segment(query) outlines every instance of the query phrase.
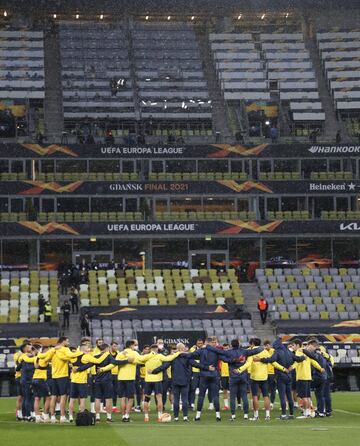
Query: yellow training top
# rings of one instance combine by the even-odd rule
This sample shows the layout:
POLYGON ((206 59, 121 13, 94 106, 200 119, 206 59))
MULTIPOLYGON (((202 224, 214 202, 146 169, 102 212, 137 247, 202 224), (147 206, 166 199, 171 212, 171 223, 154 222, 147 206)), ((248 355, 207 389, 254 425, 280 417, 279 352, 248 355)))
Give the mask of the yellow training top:
MULTIPOLYGON (((15 364, 15 370, 18 365, 19 361, 20 356, 21 358, 22 352, 20 351, 16 351, 13 356, 13 360, 15 364)), ((15 379, 16 379, 21 377, 21 371, 15 371, 15 379)))
POLYGON ((162 362, 168 362, 173 360, 180 355, 180 351, 173 354, 166 356, 162 354, 152 354, 151 358, 147 358, 148 355, 140 357, 142 363, 145 363, 145 368, 146 372, 145 377, 145 382, 159 382, 163 381, 163 372, 155 374, 148 373, 154 370, 159 367, 164 363, 162 362))
POLYGON ((223 377, 229 377, 229 367, 228 363, 221 361, 220 366, 220 376, 223 377))
POLYGON ((311 366, 315 367, 317 370, 322 371, 322 369, 318 362, 314 360, 303 354, 302 350, 298 350, 295 352, 295 356, 302 357, 300 356, 305 356, 305 360, 301 362, 296 362, 294 363, 293 367, 296 371, 296 381, 311 381, 312 379, 311 366))
POLYGON ((61 347, 58 349, 50 349, 55 351, 51 360, 52 368, 52 378, 55 379, 69 377, 69 362, 73 359, 83 354, 79 351, 73 352, 67 347, 61 347))
POLYGON ((52 357, 54 353, 52 349, 51 349, 44 353, 39 353, 36 357, 36 361, 37 365, 41 368, 35 368, 35 370, 33 375, 33 379, 38 379, 47 380, 47 368, 52 357))

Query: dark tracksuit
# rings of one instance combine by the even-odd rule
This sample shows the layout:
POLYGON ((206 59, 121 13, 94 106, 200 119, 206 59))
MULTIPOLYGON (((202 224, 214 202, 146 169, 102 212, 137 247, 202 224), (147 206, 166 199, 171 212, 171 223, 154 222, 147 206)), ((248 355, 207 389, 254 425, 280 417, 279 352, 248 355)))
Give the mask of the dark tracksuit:
MULTIPOLYGON (((280 402, 281 407, 282 415, 286 415, 286 401, 288 401, 290 415, 294 415, 294 404, 292 396, 292 379, 290 373, 285 373, 275 368, 275 373, 280 402)), ((302 362, 304 359, 304 357, 296 357, 293 352, 288 349, 287 346, 283 345, 280 339, 276 339, 273 344, 273 347, 275 350, 273 354, 270 358, 262 358, 261 362, 265 363, 269 363, 276 362, 288 369, 291 366, 296 362, 302 362)))
POLYGON ((235 372, 234 370, 242 366, 245 362, 247 357, 255 355, 264 350, 261 346, 255 349, 247 349, 241 348, 225 350, 210 346, 207 346, 206 348, 219 354, 221 354, 221 360, 225 362, 229 363, 229 373, 230 407, 232 415, 235 415, 236 403, 237 398, 239 395, 243 403, 244 414, 248 414, 249 408, 247 393, 248 385, 248 374, 246 370, 240 374, 235 372))
POLYGON ((22 361, 18 366, 16 370, 21 370, 21 375, 20 382, 23 394, 22 413, 24 418, 29 418, 33 409, 33 394, 31 385, 34 371, 35 370, 34 363, 29 363, 22 361))
POLYGON ((171 366, 172 388, 174 400, 173 402, 174 406, 174 417, 178 419, 180 404, 180 398, 181 396, 183 416, 188 417, 188 400, 189 388, 191 377, 191 368, 196 366, 202 370, 204 366, 187 357, 187 355, 183 355, 176 358, 171 362, 166 362, 161 366, 152 371, 155 374, 164 371, 171 366))
MULTIPOLYGON (((108 393, 108 398, 113 398, 113 391, 112 393, 113 388, 112 375, 110 370, 106 372, 97 373, 93 378, 94 393, 95 394, 101 390, 108 393)), ((128 363, 127 360, 118 361, 113 358, 112 354, 109 354, 101 363, 96 366, 97 369, 104 367, 110 364, 118 365, 120 366, 128 363)), ((88 369, 93 366, 92 362, 79 367, 78 370, 80 372, 88 369)), ((96 359, 102 356, 103 352, 95 356, 96 359)), ((100 399, 100 397, 95 397, 95 399, 100 399)))
POLYGON ((216 413, 220 411, 219 394, 219 376, 218 367, 219 353, 210 350, 206 348, 202 348, 187 355, 189 359, 199 359, 201 367, 197 363, 196 367, 200 368, 199 393, 197 405, 197 411, 201 412, 207 390, 211 394, 216 413), (209 371, 209 366, 212 366, 216 369, 213 371, 209 371))
POLYGON ((320 415, 325 413, 325 394, 324 392, 327 379, 327 375, 326 371, 327 363, 326 359, 318 352, 310 352, 306 350, 303 350, 304 354, 308 356, 318 362, 318 363, 326 372, 322 373, 313 367, 312 368, 312 376, 313 382, 312 382, 317 403, 317 411, 320 415))
POLYGON ((326 414, 330 415, 332 412, 332 407, 331 388, 331 384, 333 380, 334 375, 333 374, 333 366, 330 360, 326 359, 326 365, 325 369, 327 374, 327 378, 325 383, 324 390, 325 410, 326 414))

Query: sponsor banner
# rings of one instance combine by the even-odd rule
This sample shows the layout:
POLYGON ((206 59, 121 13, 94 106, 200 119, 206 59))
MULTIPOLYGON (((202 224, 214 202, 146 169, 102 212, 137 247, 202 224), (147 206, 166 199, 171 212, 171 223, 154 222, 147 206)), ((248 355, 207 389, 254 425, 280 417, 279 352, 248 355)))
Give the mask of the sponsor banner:
POLYGON ((161 329, 158 331, 138 331, 136 335, 139 343, 140 348, 142 349, 144 345, 151 345, 156 343, 158 339, 163 339, 165 347, 169 348, 170 345, 179 343, 183 343, 186 347, 190 348, 196 344, 197 339, 201 339, 205 340, 206 335, 205 331, 193 331, 189 330, 183 331, 161 331, 161 329))
POLYGON ((173 306, 165 305, 152 306, 149 305, 145 306, 130 306, 126 307, 114 306, 81 307, 82 314, 88 313, 90 319, 130 320, 134 319, 138 320, 147 319, 250 319, 250 314, 242 311, 242 305, 177 305, 173 306))
MULTIPOLYGON (((360 349, 360 333, 358 334, 315 334, 318 341, 322 343, 330 344, 340 346, 337 348, 356 349, 360 349), (340 347, 345 344, 347 346, 340 347)), ((292 340, 300 338, 303 341, 307 341, 311 335, 300 335, 294 334, 292 335, 285 335, 281 336, 282 342, 290 343, 292 340)), ((332 346, 328 348, 333 348, 332 346)))
POLYGON ((42 236, 48 238, 62 236, 74 237, 79 236, 111 236, 115 237, 147 236, 156 236, 160 235, 173 236, 187 236, 206 235, 229 236, 280 234, 285 235, 312 234, 360 234, 360 221, 320 221, 316 220, 298 221, 290 221, 279 220, 268 222, 233 220, 217 221, 191 221, 153 222, 120 222, 56 223, 58 222, 42 223, 31 221, 25 221, 14 223, 0 223, 0 237, 21 237, 42 236))
POLYGON ((229 158, 301 158, 336 157, 360 157, 360 145, 345 144, 341 145, 311 144, 260 144, 255 146, 236 144, 188 145, 141 146, 109 145, 100 144, 86 145, 70 144, 66 145, 58 144, 45 145, 33 144, 5 143, 0 145, 0 158, 80 158, 102 158, 113 159, 124 158, 129 159, 152 158, 164 159, 177 158, 212 158, 216 159, 229 158))
POLYGON ((59 333, 59 329, 57 324, 53 323, 5 323, 0 325, 0 346, 8 345, 12 345, 16 346, 21 344, 13 342, 15 338, 19 338, 20 340, 26 338, 53 338, 57 337, 59 333))
POLYGON ((148 195, 166 194, 173 195, 189 195, 193 194, 210 195, 227 195, 236 194, 241 195, 294 194, 298 195, 303 194, 356 194, 360 193, 360 181, 355 180, 343 181, 264 181, 248 180, 244 181, 230 180, 198 181, 173 181, 123 182, 101 181, 52 182, 27 180, 29 181, 6 181, 0 182, 0 195, 18 195, 25 196, 48 195, 117 195, 126 194, 143 196, 148 195))
POLYGON ((276 323, 276 332, 279 334, 294 334, 294 333, 307 335, 330 334, 333 336, 341 334, 344 335, 352 335, 352 342, 358 342, 353 339, 359 339, 355 336, 360 336, 360 320, 336 320, 338 321, 330 320, 278 320, 276 323))

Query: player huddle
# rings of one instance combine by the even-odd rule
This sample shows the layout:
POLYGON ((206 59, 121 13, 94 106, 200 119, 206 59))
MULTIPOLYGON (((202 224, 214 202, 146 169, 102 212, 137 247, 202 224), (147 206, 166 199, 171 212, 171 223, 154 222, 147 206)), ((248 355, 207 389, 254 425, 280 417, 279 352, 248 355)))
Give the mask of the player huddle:
POLYGON ((281 408, 280 420, 293 419, 298 398, 302 411, 301 418, 330 416, 332 412, 330 387, 333 376, 332 369, 334 360, 315 338, 305 343, 296 339, 286 346, 277 338, 272 345, 266 340, 262 346, 259 338, 252 338, 248 347, 242 347, 236 338, 229 344, 219 346, 215 337, 208 337, 205 342, 201 338, 188 350, 184 344, 171 345, 166 349, 162 339, 150 346, 146 346, 139 352, 137 340, 127 340, 124 350, 120 351, 118 343, 114 341, 108 345, 100 338, 93 349, 88 338, 82 339, 78 348, 71 348, 67 337, 60 337, 55 347, 35 345, 26 340, 14 357, 16 368, 15 376, 18 392, 16 415, 18 420, 57 423, 56 415, 60 412, 60 423, 74 422, 75 404, 79 413, 84 412, 89 397, 91 412, 95 414, 96 421, 100 422, 101 414, 105 414, 107 422, 111 423, 113 413, 121 412, 123 422, 130 422, 131 411, 143 412, 145 422, 149 422, 150 402, 154 393, 158 421, 166 421, 171 418, 163 412, 167 399, 171 402, 174 420, 178 422, 181 409, 184 421, 189 421, 189 410, 195 410, 195 400, 198 393, 195 416, 195 421, 200 421, 206 393, 210 403, 210 408, 215 410, 216 421, 221 421, 219 390, 223 390, 224 410, 231 410, 231 421, 236 420, 236 410, 242 409, 244 418, 256 422, 259 418, 259 395, 264 398, 265 420, 269 420, 277 389, 281 408), (316 398, 316 410, 314 413, 311 398, 312 387, 316 398), (253 416, 249 419, 249 389, 252 402, 253 416), (120 397, 120 411, 116 406, 120 397))

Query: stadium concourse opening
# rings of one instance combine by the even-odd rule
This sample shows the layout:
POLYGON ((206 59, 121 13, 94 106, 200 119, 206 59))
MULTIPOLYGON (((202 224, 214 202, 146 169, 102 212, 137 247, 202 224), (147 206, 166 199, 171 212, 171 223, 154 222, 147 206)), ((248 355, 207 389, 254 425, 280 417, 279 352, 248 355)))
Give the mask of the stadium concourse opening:
POLYGON ((360 341, 360 58, 359 3, 353 0, 333 1, 254 2, 161 0, 84 2, 76 0, 11 2, 0 0, 0 444, 26 443, 35 434, 38 444, 81 443, 88 440, 83 429, 92 424, 92 441, 113 441, 115 431, 120 445, 134 444, 145 435, 148 446, 162 444, 233 442, 234 437, 261 443, 271 436, 279 445, 315 442, 329 446, 358 438, 360 341))

